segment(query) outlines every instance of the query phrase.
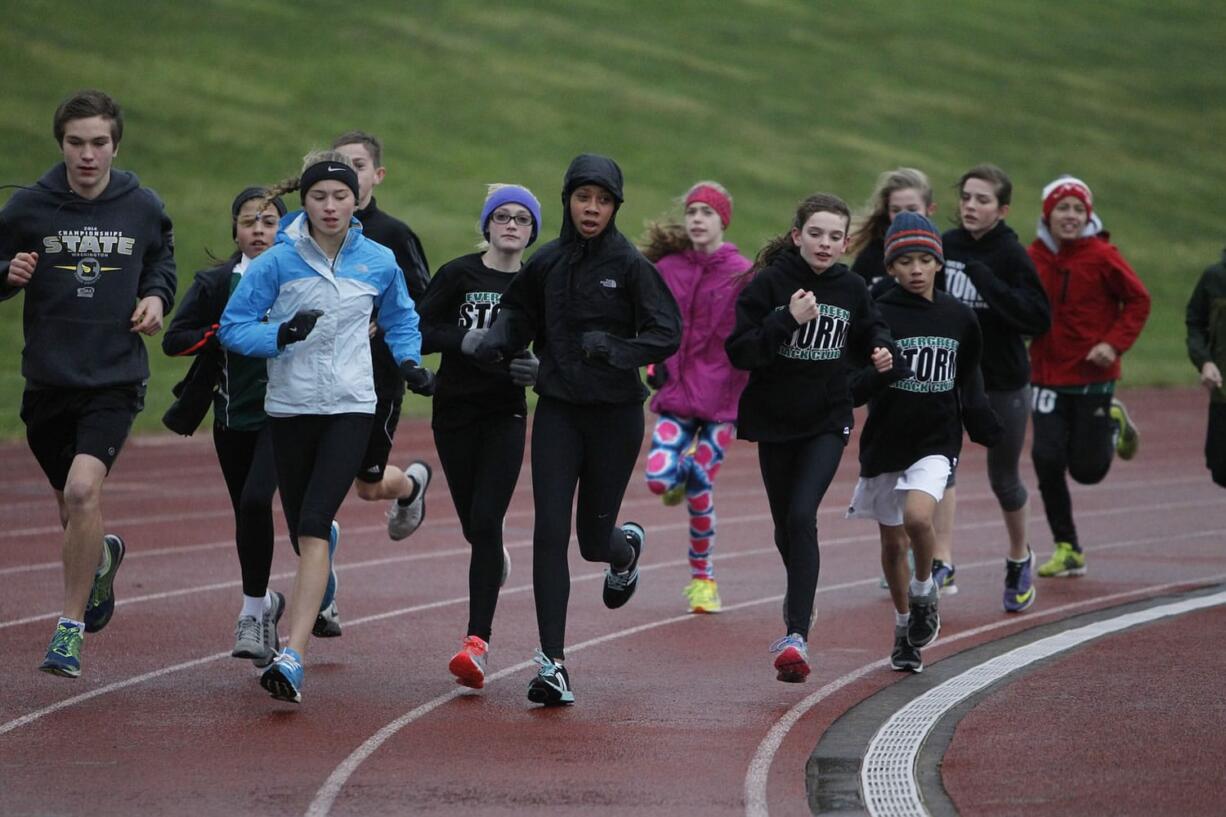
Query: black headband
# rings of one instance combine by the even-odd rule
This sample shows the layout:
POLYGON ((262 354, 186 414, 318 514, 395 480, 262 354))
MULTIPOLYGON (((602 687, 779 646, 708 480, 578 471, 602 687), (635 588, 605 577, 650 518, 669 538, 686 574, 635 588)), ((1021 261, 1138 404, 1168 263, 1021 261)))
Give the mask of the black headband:
POLYGON ((341 182, 351 189, 356 201, 359 197, 359 187, 356 171, 351 167, 341 162, 329 161, 321 161, 307 167, 300 176, 299 187, 301 197, 304 202, 307 193, 311 187, 323 180, 333 180, 341 182))
POLYGON ((243 205, 248 201, 255 199, 266 199, 276 210, 280 216, 284 216, 286 212, 286 206, 279 196, 268 199, 266 188, 253 186, 245 189, 236 196, 232 204, 232 218, 236 219, 243 205))

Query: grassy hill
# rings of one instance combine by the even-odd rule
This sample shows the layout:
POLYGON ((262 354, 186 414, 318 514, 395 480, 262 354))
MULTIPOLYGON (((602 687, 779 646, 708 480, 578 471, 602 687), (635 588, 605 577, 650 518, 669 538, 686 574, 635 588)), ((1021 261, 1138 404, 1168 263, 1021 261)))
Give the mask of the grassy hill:
MULTIPOLYGON (((618 224, 633 236, 698 178, 718 178, 733 191, 737 210, 728 236, 748 254, 786 226, 796 201, 813 190, 830 190, 860 206, 879 171, 902 164, 923 167, 937 184, 942 221, 956 210, 951 185, 970 164, 992 160, 1010 171, 1016 185, 1011 224, 1029 242, 1043 183, 1070 171, 1092 184, 1099 213, 1156 298, 1151 322, 1124 364, 1128 384, 1189 383, 1194 374, 1183 353, 1182 311, 1196 275, 1221 253, 1226 172, 1214 133, 1226 133, 1226 73, 1221 52, 1226 16, 1213 0, 1068 5, 1054 0, 1008 3, 769 0, 504 3, 368 1, 347 7, 313 0, 202 0, 188 5, 120 0, 72 7, 36 0, 7 7, 0 37, 5 116, 0 117, 0 183, 29 183, 59 158, 49 123, 56 102, 80 86, 105 88, 125 105, 127 130, 117 162, 162 194, 175 221, 181 282, 230 248, 227 205, 237 189, 294 174, 303 153, 356 126, 383 136, 389 176, 377 193, 381 206, 409 222, 422 237, 433 267, 472 248, 484 182, 517 181, 535 189, 545 206, 545 236, 558 228, 560 175, 574 153, 593 150, 617 157, 627 176, 627 200, 618 224)), ((0 436, 18 433, 20 304, 12 300, 0 329, 0 436)), ((184 362, 165 359, 154 340, 150 400, 138 427, 154 429, 184 362)))

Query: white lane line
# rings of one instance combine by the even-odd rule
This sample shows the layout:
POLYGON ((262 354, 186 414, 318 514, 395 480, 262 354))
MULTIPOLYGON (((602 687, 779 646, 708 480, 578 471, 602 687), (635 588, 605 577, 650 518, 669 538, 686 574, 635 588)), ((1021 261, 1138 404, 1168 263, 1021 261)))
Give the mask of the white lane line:
MULTIPOLYGON (((760 743, 748 767, 744 784, 745 812, 748 817, 765 817, 769 814, 767 798, 767 786, 770 769, 776 754, 791 729, 816 705, 875 669, 884 669, 888 662, 883 659, 862 666, 822 687, 797 703, 774 724, 760 743)), ((1056 607, 1030 611, 1022 618, 1010 618, 984 625, 941 639, 938 643, 942 646, 1021 623, 1073 611, 1084 607, 1124 600, 1197 584, 1226 580, 1226 573, 1094 597, 1056 607)), ((1101 546, 1097 550, 1149 544, 1156 540, 1138 540, 1132 542, 1101 546)), ((999 565, 999 558, 965 565, 967 570, 999 565)), ((1195 538, 1203 534, 1193 534, 1181 537, 1165 538, 1161 541, 1183 538, 1195 538)))
POLYGON ((965 671, 913 699, 890 717, 871 739, 862 762, 860 778, 866 807, 871 817, 928 817, 915 775, 915 763, 922 744, 938 720, 952 708, 989 685, 1035 662, 1074 648, 1092 640, 1162 618, 1171 617, 1226 603, 1226 591, 1211 595, 1191 598, 1110 618, 1044 638, 997 656, 965 671))
MULTIPOLYGON (((461 547, 337 564, 335 569, 340 572, 371 567, 381 567, 396 563, 466 555, 471 551, 466 545, 461 547)), ((239 580, 226 581, 137 596, 129 596, 116 602, 116 606, 173 598, 204 592, 234 588, 242 585, 239 580)), ((1219 501, 1215 499, 1198 502, 1172 504, 1168 503, 1130 507, 1126 511, 1142 513, 1155 510, 1166 510, 1219 505, 1219 501)), ((58 619, 59 610, 0 622, 0 630, 25 624, 58 619)), ((877 540, 878 535, 873 533, 847 537, 838 537, 821 540, 820 545, 827 547, 877 540)), ((769 513, 720 518, 720 524, 745 524, 770 520, 769 513)), ((984 520, 956 526, 958 532, 997 527, 999 520, 984 520)), ((654 525, 649 529, 654 532, 667 532, 677 530, 688 530, 688 522, 654 525)), ((1081 518, 1118 515, 1122 511, 1115 508, 1080 513, 1081 518)), ((23 568, 0 569, 0 575, 43 567, 61 567, 58 562, 23 568)), ((382 530, 384 526, 348 528, 351 534, 361 534, 382 530)), ((233 548, 233 541, 189 547, 197 549, 220 547, 233 548)), ((531 539, 509 541, 506 546, 513 548, 531 545, 531 539)), ((293 572, 278 574, 269 578, 279 580, 293 577, 293 572)), ((155 555, 151 552, 129 554, 126 560, 142 555, 155 555)), ((1196 536, 1216 534, 1216 532, 1200 532, 1196 536)), ((1095 546, 1101 550, 1115 546, 1095 546)), ((577 543, 572 535, 571 544, 577 543)), ((288 538, 283 543, 288 547, 288 538)), ((833 510, 829 513, 843 513, 833 510)), ((758 553, 754 550, 745 553, 758 553)))

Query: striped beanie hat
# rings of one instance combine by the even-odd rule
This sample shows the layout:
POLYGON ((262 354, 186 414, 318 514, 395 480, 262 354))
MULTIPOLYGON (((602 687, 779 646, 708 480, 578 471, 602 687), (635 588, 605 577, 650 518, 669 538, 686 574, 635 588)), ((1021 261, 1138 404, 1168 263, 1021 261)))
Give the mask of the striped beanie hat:
POLYGON ((885 236, 885 254, 884 263, 887 268, 897 258, 908 253, 925 252, 934 256, 940 264, 944 263, 942 242, 940 233, 930 220, 921 214, 904 210, 896 215, 885 236))

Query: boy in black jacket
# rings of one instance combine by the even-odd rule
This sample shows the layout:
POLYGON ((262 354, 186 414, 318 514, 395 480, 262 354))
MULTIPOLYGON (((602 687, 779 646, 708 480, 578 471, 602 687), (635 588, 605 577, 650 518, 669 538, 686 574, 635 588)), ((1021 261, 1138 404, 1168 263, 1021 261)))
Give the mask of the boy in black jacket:
POLYGON ((898 214, 886 236, 885 267, 900 285, 885 292, 876 303, 898 346, 901 358, 894 370, 885 374, 868 369, 858 372, 853 382, 853 396, 858 404, 870 400, 869 412, 860 443, 861 474, 847 516, 873 519, 879 522, 882 546, 881 561, 895 606, 895 636, 890 665, 897 670, 923 671, 920 648, 933 642, 939 633, 938 588, 933 576, 934 514, 961 448, 963 421, 974 439, 988 445, 1000 436, 1000 426, 983 392, 979 371, 982 343, 979 326, 972 311, 947 293, 935 291, 935 277, 943 262, 940 234, 923 215, 907 212, 898 214), (907 545, 915 552, 915 573, 908 586, 907 545))
POLYGON ((65 161, 51 168, 35 185, 15 193, 0 213, 0 300, 25 290, 23 372, 26 382, 21 411, 30 447, 52 486, 64 529, 64 607, 41 670, 67 677, 79 677, 83 634, 102 630, 114 611, 113 579, 126 549, 120 536, 104 533, 101 509, 102 485, 142 406, 150 368, 141 334, 155 335, 172 306, 177 282, 173 253, 172 225, 159 198, 128 172, 111 169, 124 128, 120 106, 102 91, 86 90, 67 98, 54 113, 53 131, 65 161))
POLYGON ((1206 465, 1215 484, 1226 488, 1226 393, 1223 389, 1222 371, 1226 366, 1226 250, 1221 260, 1205 269, 1195 287, 1186 308, 1187 350, 1191 361, 1198 371, 1201 385, 1207 389, 1210 397, 1205 449, 1206 465))
MULTIPOLYGON (((387 465, 401 412, 406 383, 372 314, 372 364, 377 403, 366 451, 354 483, 357 495, 365 501, 393 500, 388 513, 388 536, 394 540, 403 540, 413 533, 424 519, 426 491, 432 472, 428 463, 417 459, 403 469, 387 465)), ((333 148, 353 160, 359 182, 359 202, 355 216, 362 225, 363 235, 392 250, 403 274, 412 301, 416 304, 423 298, 430 279, 427 260, 420 239, 407 224, 379 209, 373 195, 374 187, 382 182, 386 174, 382 161, 382 142, 372 134, 355 129, 340 136, 333 142, 333 148)), ((336 637, 341 635, 339 613, 334 600, 319 613, 313 632, 318 637, 336 637)))

